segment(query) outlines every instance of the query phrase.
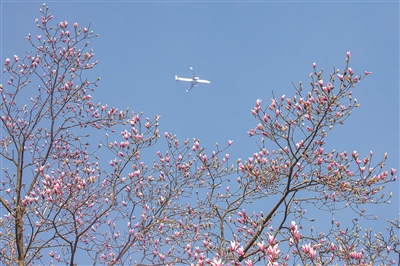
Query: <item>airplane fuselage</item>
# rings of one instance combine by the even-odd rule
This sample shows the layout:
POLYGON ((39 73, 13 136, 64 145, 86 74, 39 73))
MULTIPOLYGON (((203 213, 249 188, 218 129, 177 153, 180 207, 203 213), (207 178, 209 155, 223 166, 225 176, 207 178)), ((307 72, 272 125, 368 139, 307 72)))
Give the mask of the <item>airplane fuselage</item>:
POLYGON ((184 78, 176 76, 175 79, 177 81, 181 81, 195 83, 199 83, 210 84, 210 81, 206 80, 199 79, 199 77, 195 77, 194 79, 188 78, 184 78))

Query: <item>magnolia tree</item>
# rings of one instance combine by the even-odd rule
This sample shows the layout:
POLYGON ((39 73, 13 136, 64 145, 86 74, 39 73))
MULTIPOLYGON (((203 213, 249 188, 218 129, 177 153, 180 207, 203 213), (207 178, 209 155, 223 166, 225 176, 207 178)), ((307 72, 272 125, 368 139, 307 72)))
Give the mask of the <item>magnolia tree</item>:
POLYGON ((0 152, 3 164, 0 199, 5 215, 0 218, 0 262, 5 265, 64 264, 123 265, 253 265, 257 264, 278 265, 327 265, 336 264, 357 265, 396 264, 399 241, 396 232, 399 220, 391 221, 383 232, 362 229, 358 223, 373 218, 366 208, 371 204, 390 203, 391 194, 384 194, 386 184, 396 180, 396 170, 385 168, 386 153, 382 158, 375 158, 372 152, 362 156, 355 152, 325 150, 327 135, 335 126, 344 122, 358 105, 350 90, 370 72, 357 76, 349 65, 350 55, 348 51, 344 70, 336 70, 324 78, 313 63, 310 86, 296 85, 293 97, 274 97, 265 107, 258 99, 252 113, 259 123, 249 131, 249 136, 261 136, 258 150, 246 160, 232 160, 227 152, 232 141, 220 147, 218 143, 213 151, 202 147, 199 139, 179 141, 172 133, 163 133, 169 148, 164 152, 155 152, 153 161, 144 161, 142 150, 153 146, 160 137, 158 129, 159 117, 145 118, 142 114, 94 103, 92 97, 100 77, 92 81, 84 74, 96 65, 88 40, 95 36, 91 30, 65 21, 51 26, 52 17, 44 4, 39 19, 35 20, 41 35, 26 37, 32 48, 23 58, 16 55, 5 60, 3 76, 7 83, 1 85, 1 129, 0 152), (356 214, 361 218, 345 221, 334 220, 338 211, 343 209, 356 214), (330 216, 310 217, 306 209, 330 216))

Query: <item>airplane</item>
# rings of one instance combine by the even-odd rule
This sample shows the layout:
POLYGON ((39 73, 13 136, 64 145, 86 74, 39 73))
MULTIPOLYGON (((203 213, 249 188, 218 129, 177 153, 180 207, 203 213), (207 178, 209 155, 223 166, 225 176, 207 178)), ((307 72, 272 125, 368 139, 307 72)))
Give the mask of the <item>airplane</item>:
POLYGON ((188 92, 195 86, 197 86, 198 83, 209 84, 210 84, 210 81, 206 80, 203 80, 198 77, 196 77, 194 71, 192 67, 190 67, 190 69, 192 72, 192 78, 182 78, 178 76, 175 76, 175 78, 176 82, 181 81, 187 82, 191 82, 191 84, 188 90, 185 91, 188 92))

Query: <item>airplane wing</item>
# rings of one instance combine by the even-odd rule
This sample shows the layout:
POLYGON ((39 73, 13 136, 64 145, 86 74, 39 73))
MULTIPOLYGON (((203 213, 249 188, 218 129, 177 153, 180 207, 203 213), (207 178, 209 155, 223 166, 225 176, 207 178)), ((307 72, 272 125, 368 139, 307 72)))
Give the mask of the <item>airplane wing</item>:
POLYGON ((187 90, 185 91, 188 92, 195 86, 196 86, 196 83, 194 82, 192 82, 190 88, 187 90))
POLYGON ((191 66, 190 69, 192 72, 192 78, 195 79, 195 73, 193 68, 191 66))

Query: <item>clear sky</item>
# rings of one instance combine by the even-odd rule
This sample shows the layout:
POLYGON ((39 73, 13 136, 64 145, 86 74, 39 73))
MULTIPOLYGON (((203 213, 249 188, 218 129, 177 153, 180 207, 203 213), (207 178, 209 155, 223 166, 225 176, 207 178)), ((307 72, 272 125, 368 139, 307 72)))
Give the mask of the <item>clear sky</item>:
MULTIPOLYGON (((358 75, 367 70, 373 72, 352 90, 360 105, 342 127, 337 127, 330 133, 328 146, 337 150, 358 151, 361 156, 368 154, 371 149, 379 160, 385 151, 389 153, 388 167, 399 168, 399 1, 248 1, 47 1, 51 12, 55 17, 53 23, 66 20, 70 23, 77 22, 83 27, 91 23, 91 29, 100 36, 92 40, 90 45, 100 63, 89 73, 94 77, 101 76, 100 85, 92 100, 144 113, 148 116, 161 115, 160 130, 177 134, 180 139, 196 137, 208 148, 213 150, 215 142, 225 143, 231 139, 234 143, 229 151, 232 158, 246 158, 257 150, 256 142, 259 137, 249 138, 247 132, 257 124, 250 111, 259 97, 265 105, 269 104, 272 90, 277 97, 283 95, 292 96, 294 91, 291 82, 308 84, 313 61, 328 74, 334 67, 343 69, 347 50, 351 52, 351 66, 358 75), (173 76, 190 77, 190 65, 199 77, 210 80, 211 84, 200 85, 187 94, 188 83, 175 83, 173 76)), ((15 54, 23 56, 25 50, 31 50, 25 39, 25 35, 39 33, 33 20, 40 16, 39 9, 43 2, 33 1, 1 1, 1 62, 15 54)), ((398 196, 389 209, 395 219, 399 212, 398 196)), ((392 189, 395 194, 399 194, 398 184, 392 189)), ((384 220, 375 226, 385 226, 384 220)))

